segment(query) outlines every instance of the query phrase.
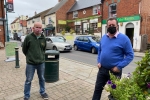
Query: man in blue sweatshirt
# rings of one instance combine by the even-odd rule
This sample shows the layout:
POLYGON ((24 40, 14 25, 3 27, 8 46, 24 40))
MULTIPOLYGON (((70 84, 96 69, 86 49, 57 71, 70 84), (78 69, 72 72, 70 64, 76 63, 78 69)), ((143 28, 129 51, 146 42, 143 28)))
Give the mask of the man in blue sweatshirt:
POLYGON ((107 21, 107 31, 108 33, 104 35, 100 41, 100 45, 98 53, 98 59, 97 57, 99 71, 98 71, 96 83, 94 92, 92 100, 100 100, 102 91, 105 85, 110 78, 109 71, 115 75, 120 77, 121 79, 122 72, 122 68, 123 68, 129 64, 133 59, 134 58, 134 54, 131 43, 129 39, 126 35, 123 34, 118 32, 118 23, 116 18, 109 18, 107 21))

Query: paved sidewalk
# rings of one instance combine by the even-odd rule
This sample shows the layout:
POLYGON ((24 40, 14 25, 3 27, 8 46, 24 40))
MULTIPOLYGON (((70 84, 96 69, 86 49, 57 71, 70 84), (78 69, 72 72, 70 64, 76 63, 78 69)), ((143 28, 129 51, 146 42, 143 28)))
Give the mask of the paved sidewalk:
MULTIPOLYGON (((54 83, 46 83, 46 91, 48 94, 50 98, 49 100, 91 100, 93 94, 95 81, 97 72, 98 70, 96 66, 93 66, 78 62, 63 58, 60 58, 59 67, 59 81, 58 81, 54 83)), ((25 77, 25 57, 21 51, 21 47, 19 50, 20 66, 20 68, 15 69, 15 61, 11 62, 7 62, 3 61, 6 60, 5 54, 5 50, 4 49, 0 49, 0 56, 1 54, 0 61, 0 100, 23 100, 23 93, 25 77)), ((30 100, 43 100, 40 96, 38 91, 39 91, 38 79, 36 73, 35 74, 34 78, 32 82, 31 96, 30 100)), ((105 90, 102 95, 102 99, 100 100, 108 100, 107 97, 108 94, 105 90)))
POLYGON ((134 52, 135 57, 141 57, 145 56, 145 53, 141 52, 134 52))
MULTIPOLYGON (((96 75, 98 70, 96 66, 93 66, 82 63, 75 61, 63 58, 60 58, 59 67, 59 81, 58 81, 54 83, 46 83, 46 91, 48 94, 50 98, 49 100, 91 100, 94 89, 95 79, 96 81, 96 75)), ((20 68, 15 69, 15 61, 11 62, 7 62, 3 61, 6 60, 5 54, 5 50, 4 49, 0 49, 0 56, 1 54, 0 61, 0 100, 23 100, 23 92, 25 77, 25 57, 22 52, 20 47, 19 52, 20 64, 20 68)), ((38 91, 39 91, 38 79, 36 74, 36 72, 32 83, 31 96, 30 100, 42 100, 42 98, 40 96, 38 91)), ((108 100, 106 95, 110 94, 104 90, 102 95, 102 99, 100 100, 108 100)), ((143 57, 144 55, 144 53, 136 52, 135 51, 135 56, 143 57)))

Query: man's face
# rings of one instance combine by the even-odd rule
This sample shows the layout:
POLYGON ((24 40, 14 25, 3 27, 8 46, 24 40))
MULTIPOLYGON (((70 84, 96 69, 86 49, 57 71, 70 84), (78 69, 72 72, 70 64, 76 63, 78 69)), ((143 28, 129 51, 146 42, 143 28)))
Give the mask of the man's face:
POLYGON ((118 26, 116 20, 109 20, 107 23, 107 28, 112 27, 116 27, 117 31, 118 30, 118 26))
POLYGON ((42 25, 40 24, 35 24, 33 28, 33 32, 37 35, 41 34, 42 30, 42 25))

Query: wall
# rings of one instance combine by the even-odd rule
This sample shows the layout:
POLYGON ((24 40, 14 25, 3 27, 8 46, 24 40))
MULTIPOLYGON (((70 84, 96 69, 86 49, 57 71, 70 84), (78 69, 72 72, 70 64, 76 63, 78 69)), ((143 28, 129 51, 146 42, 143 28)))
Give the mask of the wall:
MULTIPOLYGON (((45 28, 47 24, 48 26, 49 22, 49 18, 51 18, 51 20, 55 23, 51 23, 55 28, 56 26, 56 14, 55 13, 47 16, 45 16, 45 28)), ((56 32, 56 27, 55 29, 55 34, 56 32)))
POLYGON ((114 3, 117 3, 117 17, 121 17, 135 15, 139 14, 139 1, 141 0, 105 0, 103 6, 103 19, 108 19, 109 17, 109 5, 113 3, 112 1, 114 1, 114 3))
POLYGON ((27 28, 31 28, 30 27, 32 28, 34 24, 32 21, 32 20, 33 19, 27 21, 27 28))
MULTIPOLYGON (((1 23, 0 26, 0 43, 1 41, 4 45, 5 43, 5 33, 4 22, 2 20, 0 23, 1 23)), ((4 0, 0 0, 0 18, 4 19, 5 18, 4 13, 4 0)))
POLYGON ((47 24, 48 26, 49 22, 49 18, 51 18, 51 19, 54 23, 53 22, 53 26, 56 26, 56 14, 52 14, 45 17, 45 28, 47 24))
POLYGON ((150 0, 141 0, 140 7, 140 9, 141 19, 142 17, 141 22, 141 35, 146 34, 147 34, 148 38, 148 41, 146 42, 150 43, 150 25, 149 27, 150 23, 150 0))

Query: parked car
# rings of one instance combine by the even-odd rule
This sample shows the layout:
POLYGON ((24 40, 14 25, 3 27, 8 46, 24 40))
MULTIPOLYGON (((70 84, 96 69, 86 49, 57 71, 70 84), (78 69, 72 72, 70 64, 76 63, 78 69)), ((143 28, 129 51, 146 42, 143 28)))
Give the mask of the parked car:
POLYGON ((59 38, 64 40, 64 42, 66 42, 66 38, 65 37, 60 35, 56 35, 56 37, 60 37, 59 38))
POLYGON ((17 40, 21 41, 21 37, 23 34, 24 33, 18 32, 18 39, 17 40))
POLYGON ((54 36, 52 37, 46 37, 47 46, 46 49, 56 50, 61 51, 71 51, 72 50, 72 46, 68 43, 66 42, 61 38, 54 36))
POLYGON ((74 42, 74 50, 78 50, 78 49, 86 51, 90 51, 92 54, 93 52, 93 54, 98 52, 98 48, 100 44, 99 45, 100 37, 98 36, 80 36, 76 37, 76 38, 74 42))
POLYGON ((14 40, 18 40, 18 34, 17 33, 13 33, 13 38, 14 40))
POLYGON ((13 34, 11 33, 9 33, 9 38, 12 39, 13 39, 13 34))

